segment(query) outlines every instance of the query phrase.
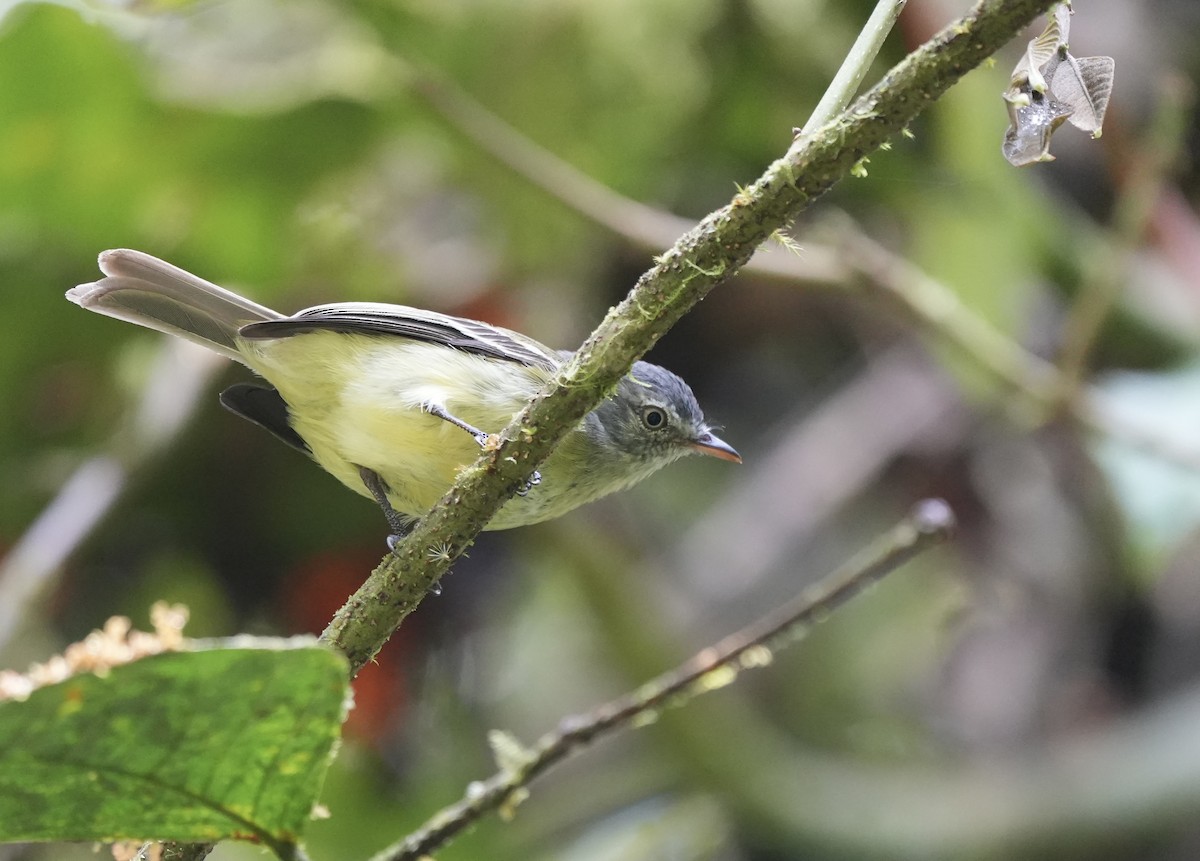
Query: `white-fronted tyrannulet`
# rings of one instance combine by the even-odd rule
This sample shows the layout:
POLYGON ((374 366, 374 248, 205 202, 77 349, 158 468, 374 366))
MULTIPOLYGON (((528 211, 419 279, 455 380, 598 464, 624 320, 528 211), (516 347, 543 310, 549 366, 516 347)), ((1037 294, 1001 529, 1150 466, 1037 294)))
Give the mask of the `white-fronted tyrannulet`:
MULTIPOLYGON (((287 317, 139 251, 110 249, 98 257, 103 279, 70 289, 66 297, 86 309, 191 340, 245 364, 267 382, 236 384, 221 394, 221 404, 307 454, 352 490, 377 500, 394 530, 425 513, 450 487, 460 469, 475 460, 489 433, 500 430, 544 386, 567 356, 518 333, 483 323, 398 305, 350 302, 317 306, 287 317)), ((688 384, 672 373, 651 363, 637 362, 612 395, 584 418, 560 444, 521 494, 507 501, 486 528, 506 529, 557 517, 582 504, 637 483, 667 464, 693 451, 740 463, 738 452, 711 432, 688 384)))

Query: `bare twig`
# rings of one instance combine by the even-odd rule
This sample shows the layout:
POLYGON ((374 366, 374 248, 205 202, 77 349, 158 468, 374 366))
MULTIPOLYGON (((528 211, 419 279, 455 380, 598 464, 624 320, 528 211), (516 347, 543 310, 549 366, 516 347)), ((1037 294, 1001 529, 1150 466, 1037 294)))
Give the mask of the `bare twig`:
POLYGON ((473 783, 461 801, 440 811, 404 841, 377 854, 372 861, 412 861, 434 851, 488 813, 511 807, 521 800, 529 783, 556 763, 614 730, 636 725, 665 708, 675 707, 702 693, 722 687, 732 681, 740 671, 770 664, 773 652, 793 642, 808 627, 922 551, 946 539, 954 527, 953 513, 944 501, 932 499, 917 504, 910 516, 884 535, 843 568, 744 629, 697 653, 683 664, 632 691, 581 716, 568 718, 526 750, 505 737, 496 746, 502 770, 485 781, 473 783))
POLYGON ((830 121, 848 105, 853 98, 904 8, 908 0, 878 0, 876 7, 813 113, 802 129, 802 134, 810 134, 830 121))

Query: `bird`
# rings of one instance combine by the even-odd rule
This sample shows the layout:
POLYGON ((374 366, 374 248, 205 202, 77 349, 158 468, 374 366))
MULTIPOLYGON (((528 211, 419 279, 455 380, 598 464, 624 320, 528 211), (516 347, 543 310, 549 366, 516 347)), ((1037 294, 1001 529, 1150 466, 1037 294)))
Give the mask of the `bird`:
MULTIPOLYGON (((487 323, 401 305, 364 302, 325 303, 286 316, 146 253, 115 248, 98 255, 102 279, 69 289, 67 298, 85 309, 195 342, 247 366, 260 379, 235 384, 220 393, 220 404, 308 456, 351 490, 374 500, 382 508, 395 540, 441 498, 462 470, 553 376, 572 353, 552 349, 525 335, 487 323)), ((740 464, 742 457, 709 426, 690 387, 677 375, 657 365, 638 360, 609 397, 574 426, 530 480, 500 508, 484 528, 498 530, 529 525, 563 515, 578 506, 632 486, 681 457, 695 452, 740 464)))

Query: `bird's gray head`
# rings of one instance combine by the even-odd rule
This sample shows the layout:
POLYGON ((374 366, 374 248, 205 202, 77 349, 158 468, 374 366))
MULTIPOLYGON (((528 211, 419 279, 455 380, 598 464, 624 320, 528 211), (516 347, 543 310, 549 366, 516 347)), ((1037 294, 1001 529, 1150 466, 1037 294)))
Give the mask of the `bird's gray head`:
POLYGON ((659 366, 644 362, 637 362, 619 385, 616 393, 599 406, 589 417, 587 433, 611 455, 617 452, 627 461, 655 469, 689 453, 701 453, 737 462, 742 460, 734 449, 714 434, 708 425, 690 387, 678 376, 659 366))

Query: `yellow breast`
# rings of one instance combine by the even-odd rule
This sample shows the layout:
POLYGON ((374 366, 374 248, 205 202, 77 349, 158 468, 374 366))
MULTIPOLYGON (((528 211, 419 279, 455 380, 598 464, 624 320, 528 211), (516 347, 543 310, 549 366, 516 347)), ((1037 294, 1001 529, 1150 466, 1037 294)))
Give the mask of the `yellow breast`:
POLYGON ((308 444, 316 461, 351 489, 369 497, 359 475, 359 466, 374 470, 390 488, 389 498, 399 512, 414 516, 422 515, 447 491, 460 469, 477 459, 480 450, 472 435, 422 410, 423 404, 434 403, 466 422, 489 433, 501 430, 548 378, 546 371, 431 344, 403 339, 318 331, 272 341, 246 341, 241 347, 249 365, 276 388, 289 406, 292 426, 308 444))

